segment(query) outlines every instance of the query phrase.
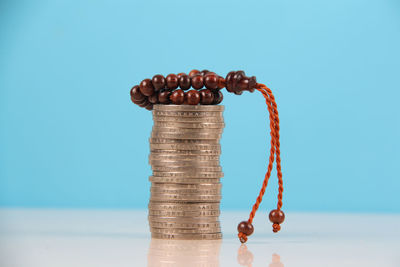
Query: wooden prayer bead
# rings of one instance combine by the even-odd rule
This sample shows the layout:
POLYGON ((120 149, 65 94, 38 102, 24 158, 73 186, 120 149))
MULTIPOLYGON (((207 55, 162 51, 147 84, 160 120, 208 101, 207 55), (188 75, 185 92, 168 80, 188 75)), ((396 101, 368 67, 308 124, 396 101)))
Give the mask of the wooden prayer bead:
POLYGON ((152 110, 153 109, 153 105, 154 104, 150 103, 144 107, 148 110, 152 110))
POLYGON ((218 76, 215 74, 211 73, 207 73, 204 77, 204 84, 207 89, 212 89, 210 90, 217 89, 218 85, 218 76))
POLYGON ((199 73, 204 76, 205 75, 211 71, 204 69, 206 70, 203 70, 199 73))
POLYGON ((158 102, 158 94, 156 93, 148 97, 149 102, 153 104, 157 104, 158 102))
POLYGON ((179 83, 178 76, 174 74, 169 74, 166 78, 166 83, 167 87, 169 90, 173 90, 177 88, 179 85, 179 83))
POLYGON ((276 224, 280 224, 284 222, 285 218, 285 215, 283 211, 275 209, 276 210, 272 210, 269 215, 269 219, 272 223, 276 224))
POLYGON ((137 85, 133 86, 130 92, 131 97, 135 100, 141 100, 145 98, 145 97, 140 91, 140 87, 137 85))
POLYGON ((165 88, 166 84, 166 81, 163 75, 158 74, 158 75, 153 76, 152 81, 153 86, 155 89, 155 91, 158 91, 165 88))
POLYGON ((223 77, 219 76, 218 79, 218 89, 222 89, 225 88, 226 84, 225 86, 225 79, 223 77))
POLYGON ((201 99, 200 97, 200 93, 196 90, 191 90, 185 93, 185 99, 187 103, 187 104, 191 105, 195 105, 199 104, 201 99))
POLYGON ((189 72, 189 77, 191 77, 191 78, 196 75, 200 73, 200 71, 195 69, 189 72))
POLYGON ((207 89, 205 89, 200 91, 201 100, 201 104, 208 105, 213 103, 214 97, 214 96, 211 90, 207 89))
POLYGON ((171 100, 173 104, 179 105, 184 103, 185 95, 183 91, 184 90, 178 89, 180 90, 175 90, 170 96, 170 100, 171 100))
POLYGON ((172 101, 170 101, 170 96, 171 92, 167 91, 163 91, 158 94, 158 101, 163 104, 168 104, 172 101))
POLYGON ((203 81, 204 77, 201 75, 198 74, 194 76, 191 79, 192 87, 195 89, 199 89, 203 88, 204 83, 203 81))
POLYGON ((144 101, 140 104, 137 104, 141 107, 145 107, 150 103, 146 97, 145 99, 141 101, 144 101))
POLYGON ((214 96, 213 104, 215 104, 216 105, 221 103, 223 99, 223 95, 221 91, 219 90, 213 92, 214 96))
POLYGON ((237 228, 237 229, 239 233, 243 233, 248 236, 249 236, 254 232, 254 228, 252 224, 247 221, 244 221, 240 222, 237 228))
POLYGON ((150 79, 144 79, 140 84, 140 91, 143 95, 148 96, 152 95, 154 92, 154 88, 150 79))
POLYGON ((182 74, 179 78, 179 85, 182 90, 188 90, 191 86, 191 79, 188 75, 184 74, 182 74))

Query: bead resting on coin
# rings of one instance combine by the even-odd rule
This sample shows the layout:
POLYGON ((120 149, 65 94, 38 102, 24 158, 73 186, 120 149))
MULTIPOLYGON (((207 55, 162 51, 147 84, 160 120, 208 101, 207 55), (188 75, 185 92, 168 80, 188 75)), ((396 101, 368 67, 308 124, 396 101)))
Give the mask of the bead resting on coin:
POLYGON ((244 91, 253 92, 257 90, 264 98, 269 113, 271 142, 270 153, 267 170, 262 187, 247 220, 240 222, 237 228, 240 242, 245 243, 255 230, 252 223, 264 195, 275 161, 279 187, 277 207, 269 213, 269 219, 272 224, 272 229, 275 233, 281 230, 281 225, 285 219, 285 215, 282 210, 283 182, 282 178, 279 135, 280 128, 278 112, 275 98, 270 89, 265 85, 257 82, 255 76, 246 76, 244 71, 230 71, 225 78, 207 69, 201 71, 194 69, 187 74, 182 72, 165 76, 157 74, 150 79, 145 79, 130 89, 130 98, 133 103, 148 110, 153 110, 152 114, 154 123, 150 139, 150 151, 149 162, 152 167, 152 176, 148 177, 151 183, 148 221, 153 238, 192 240, 209 240, 222 238, 221 230, 219 222, 221 193, 221 180, 224 175, 220 163, 221 148, 219 142, 225 125, 223 115, 224 106, 219 105, 224 100, 223 89, 236 95, 241 95, 244 91))

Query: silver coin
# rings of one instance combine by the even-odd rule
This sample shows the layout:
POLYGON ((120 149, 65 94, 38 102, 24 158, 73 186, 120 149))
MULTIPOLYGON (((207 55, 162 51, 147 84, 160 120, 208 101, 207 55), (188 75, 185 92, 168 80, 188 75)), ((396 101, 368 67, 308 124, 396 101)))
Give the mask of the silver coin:
POLYGON ((150 201, 148 205, 148 208, 153 210, 170 211, 219 211, 220 209, 220 205, 218 202, 217 204, 213 203, 183 203, 185 204, 177 203, 162 203, 150 201))
POLYGON ((173 228, 190 229, 209 228, 213 228, 220 227, 220 223, 218 220, 211 222, 187 222, 167 221, 157 221, 149 220, 149 223, 150 227, 163 228, 173 228))
POLYGON ((204 128, 185 128, 169 127, 153 126, 152 130, 154 131, 152 132, 169 133, 181 133, 194 134, 198 133, 211 134, 219 134, 223 133, 223 129, 213 128, 206 129, 204 128))
POLYGON ((185 123, 223 123, 224 121, 223 117, 195 117, 197 118, 189 117, 177 117, 159 116, 153 116, 153 121, 156 122, 166 122, 185 123))
POLYGON ((222 170, 222 168, 220 166, 216 167, 197 167, 193 166, 185 167, 178 167, 173 165, 170 165, 166 166, 152 166, 152 170, 154 171, 169 172, 191 172, 189 173, 196 172, 221 172, 222 170))
POLYGON ((169 195, 176 195, 180 196, 185 195, 191 195, 194 197, 199 195, 212 196, 220 195, 222 190, 218 189, 210 189, 206 190, 200 189, 163 189, 159 187, 151 187, 150 192, 151 192, 151 196, 162 196, 166 194, 169 195))
POLYGON ((153 149, 157 149, 176 150, 221 150, 221 146, 218 144, 173 144, 175 143, 169 144, 155 144, 150 142, 150 147, 153 149))
POLYGON ((156 132, 152 132, 151 135, 152 138, 161 138, 180 139, 207 139, 205 140, 212 139, 219 139, 221 138, 221 134, 217 134, 199 133, 170 133, 156 132))
POLYGON ((160 172, 154 171, 153 174, 153 176, 164 177, 173 177, 192 178, 220 178, 224 176, 223 172, 189 172, 191 173, 183 172, 160 172))
POLYGON ((195 167, 193 168, 202 167, 220 167, 220 163, 219 160, 213 161, 177 161, 157 160, 149 160, 149 163, 154 167, 160 166, 167 167, 171 166, 172 167, 191 167, 189 168, 195 167))
POLYGON ((152 183, 151 188, 153 190, 158 190, 156 191, 165 190, 219 190, 223 187, 221 183, 217 184, 178 184, 158 183, 152 183))
POLYGON ((225 127, 225 123, 220 123, 222 122, 216 123, 206 123, 208 122, 203 123, 183 122, 171 122, 159 121, 155 121, 153 125, 156 127, 170 127, 186 129, 222 129, 225 127))
POLYGON ((195 178, 175 177, 164 177, 150 176, 149 179, 150 182, 163 183, 167 183, 186 184, 198 184, 209 183, 213 183, 217 184, 220 183, 220 178, 195 178))
POLYGON ((221 228, 219 226, 218 228, 200 229, 180 229, 166 228, 168 229, 160 228, 151 228, 151 232, 153 233, 168 234, 201 234, 208 233, 206 234, 215 233, 219 233, 221 232, 221 228))
POLYGON ((222 111, 224 110, 224 106, 222 105, 165 105, 157 104, 159 105, 154 105, 153 108, 154 110, 169 111, 178 111, 176 110, 183 111, 222 111))
POLYGON ((154 117, 162 116, 181 117, 223 117, 223 112, 221 111, 167 111, 153 110, 153 112, 152 112, 154 117))
POLYGON ((152 238, 165 239, 187 240, 208 240, 221 239, 222 237, 222 233, 204 234, 166 234, 152 233, 152 238))
POLYGON ((221 153, 221 151, 217 150, 176 150, 158 149, 150 149, 151 155, 157 155, 161 154, 165 155, 169 154, 170 155, 220 155, 221 153))
POLYGON ((151 193, 151 200, 156 201, 167 201, 174 202, 172 201, 181 202, 218 202, 222 199, 221 195, 201 195, 181 194, 165 194, 151 193))
POLYGON ((216 161, 220 159, 220 155, 195 155, 191 155, 161 154, 150 154, 149 157, 150 160, 161 161, 181 161, 179 162, 190 161, 188 162, 196 161, 200 162, 201 161, 216 161))
POLYGON ((220 214, 220 210, 197 211, 165 211, 155 210, 149 209, 149 213, 147 214, 154 216, 171 216, 178 217, 183 216, 181 217, 198 216, 219 216, 220 214))
POLYGON ((164 216, 154 216, 148 215, 148 220, 152 222, 157 222, 178 223, 188 223, 193 224, 202 223, 200 224, 209 223, 219 223, 219 216, 211 216, 203 217, 205 216, 193 217, 194 216, 186 217, 180 217, 172 216, 168 217, 164 216))
POLYGON ((153 144, 166 144, 164 143, 173 144, 208 144, 215 145, 219 144, 219 140, 209 139, 175 139, 167 138, 169 139, 163 138, 149 138, 149 142, 153 144))

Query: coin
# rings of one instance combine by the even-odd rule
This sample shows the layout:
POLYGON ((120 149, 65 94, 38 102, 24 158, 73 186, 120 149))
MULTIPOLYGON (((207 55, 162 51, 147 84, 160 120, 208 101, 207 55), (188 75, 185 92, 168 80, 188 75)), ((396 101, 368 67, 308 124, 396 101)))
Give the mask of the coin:
POLYGON ((206 190, 200 189, 165 189, 158 187, 151 187, 150 191, 152 194, 152 196, 157 196, 161 195, 161 196, 166 194, 169 195, 180 195, 178 196, 190 195, 194 197, 196 197, 200 195, 211 196, 218 195, 222 194, 220 189, 210 189, 206 190))
POLYGON ((222 233, 206 234, 168 234, 152 233, 152 238, 165 239, 187 240, 195 240, 193 239, 200 240, 204 240, 221 239, 222 237, 222 233))
POLYGON ((174 111, 178 110, 183 111, 222 111, 224 110, 224 106, 220 105, 154 105, 153 108, 155 110, 168 111, 172 110, 174 111))
POLYGON ((185 204, 177 203, 162 203, 158 202, 150 201, 148 205, 148 208, 152 210, 171 211, 219 211, 220 207, 220 204, 210 203, 183 203, 185 204))
POLYGON ((182 217, 193 216, 216 216, 220 215, 220 211, 219 210, 199 211, 165 211, 155 210, 149 209, 149 215, 158 216, 170 216, 177 217, 184 216, 182 217))
POLYGON ((153 125, 156 127, 166 127, 183 128, 202 129, 221 129, 225 127, 225 123, 217 122, 219 123, 197 122, 199 123, 189 122, 181 122, 155 121, 153 125))
POLYGON ((192 178, 219 178, 223 177, 223 173, 221 172, 189 172, 191 173, 183 172, 163 172, 153 171, 153 176, 164 177, 173 177, 192 178))
POLYGON ((216 134, 221 134, 223 131, 223 129, 219 128, 211 128, 207 129, 203 128, 185 128, 169 127, 153 126, 153 131, 154 133, 158 132, 163 133, 180 133, 195 134, 199 133, 216 134))
POLYGON ((166 229, 162 228, 151 228, 151 232, 153 233, 168 234, 203 234, 208 233, 206 234, 215 233, 219 233, 221 232, 221 228, 219 227, 215 228, 201 229, 181 229, 177 228, 173 229, 169 228, 166 229))
POLYGON ((217 220, 213 222, 186 222, 170 221, 159 221, 149 220, 149 223, 150 227, 165 228, 175 228, 188 229, 207 228, 211 228, 220 227, 220 222, 217 220))
POLYGON ((193 201, 200 202, 216 202, 221 200, 221 195, 203 195, 183 194, 165 194, 153 193, 152 191, 151 195, 151 199, 155 201, 164 201, 191 202, 195 202, 193 201))
POLYGON ((219 161, 194 161, 196 160, 190 161, 185 161, 157 160, 149 160, 150 165, 151 163, 152 168, 155 167, 159 166, 170 167, 168 166, 175 167, 191 167, 189 168, 195 167, 193 168, 202 167, 220 167, 219 161))
POLYGON ((174 189, 210 189, 221 188, 222 186, 222 184, 221 183, 217 184, 182 184, 181 185, 177 184, 159 183, 154 183, 153 182, 152 187, 156 187, 174 189))
POLYGON ((150 143, 151 150, 152 149, 156 149, 175 150, 216 150, 220 151, 221 150, 221 146, 216 144, 213 145, 209 144, 173 144, 175 143, 169 144, 160 144, 150 143))
POLYGON ((149 157, 150 160, 158 160, 177 161, 215 161, 219 160, 220 156, 218 155, 200 155, 202 154, 185 155, 173 154, 169 153, 167 154, 160 153, 156 154, 150 154, 149 157))
POLYGON ((197 167, 193 166, 179 167, 171 165, 167 165, 169 166, 152 166, 152 170, 154 171, 169 172, 191 172, 189 173, 196 172, 221 172, 222 170, 222 168, 220 166, 216 167, 197 167))
POLYGON ((152 132, 151 137, 154 138, 159 138, 178 139, 219 139, 221 138, 221 134, 203 133, 172 133, 156 132, 152 132))
POLYGON ((155 117, 159 116, 178 117, 221 117, 222 119, 222 111, 167 111, 153 110, 153 116, 155 117))
POLYGON ((161 154, 166 155, 164 154, 181 155, 220 155, 221 153, 221 151, 217 150, 179 150, 155 149, 149 149, 153 156, 153 154, 157 155, 161 154))
POLYGON ((224 121, 223 117, 178 117, 158 116, 153 116, 153 121, 156 122, 169 122, 188 123, 223 123, 224 121))
POLYGON ((219 141, 215 139, 175 139, 171 138, 167 139, 163 138, 150 138, 149 141, 153 144, 162 144, 166 143, 171 144, 210 144, 215 145, 219 144, 219 141))
POLYGON ((187 184, 193 184, 212 183, 220 183, 220 178, 196 178, 176 177, 164 177, 150 176, 149 179, 150 182, 165 183, 187 184))

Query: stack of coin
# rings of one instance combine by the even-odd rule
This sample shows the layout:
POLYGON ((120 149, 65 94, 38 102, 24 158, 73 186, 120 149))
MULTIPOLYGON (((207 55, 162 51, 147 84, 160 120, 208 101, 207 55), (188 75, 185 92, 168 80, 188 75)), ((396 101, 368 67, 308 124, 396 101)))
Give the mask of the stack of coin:
POLYGON ((219 142, 224 127, 223 114, 224 106, 210 105, 155 105, 153 112, 154 124, 150 140, 150 147, 151 151, 149 159, 154 174, 149 178, 152 183, 149 207, 149 223, 153 238, 190 240, 201 239, 218 239, 222 237, 219 220, 221 193, 221 185, 220 180, 223 176, 219 160, 221 150, 219 142))

